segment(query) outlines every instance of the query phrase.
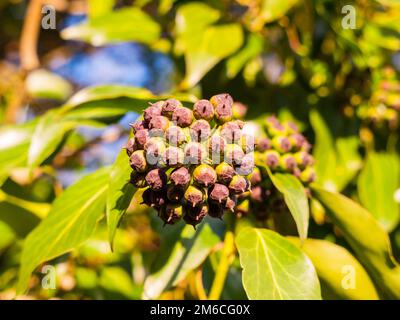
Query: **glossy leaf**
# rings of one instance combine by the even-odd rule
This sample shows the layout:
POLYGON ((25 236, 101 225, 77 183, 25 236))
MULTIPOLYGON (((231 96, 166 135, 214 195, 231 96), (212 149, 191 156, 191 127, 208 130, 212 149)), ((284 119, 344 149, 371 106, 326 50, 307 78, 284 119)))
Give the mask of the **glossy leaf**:
POLYGON ((361 166, 361 159, 358 152, 359 142, 357 138, 353 136, 342 138, 338 138, 334 143, 334 139, 326 123, 319 113, 314 109, 310 114, 310 120, 316 135, 316 141, 313 150, 313 154, 316 160, 315 168, 317 175, 318 183, 324 186, 326 189, 334 191, 340 191, 345 188, 350 181, 354 178, 361 166))
POLYGON ((28 151, 30 142, 36 123, 37 122, 31 122, 23 125, 11 126, 5 126, 0 129, 0 187, 10 174, 13 169, 26 166, 28 151))
POLYGON ((289 209, 296 223, 297 228, 299 235, 302 240, 305 240, 307 237, 309 221, 309 206, 307 196, 304 187, 300 181, 294 176, 290 174, 284 174, 278 173, 273 175, 269 171, 269 175, 275 187, 283 194, 285 202, 289 209))
POLYGON ((0 253, 14 242, 16 237, 14 232, 11 227, 7 224, 1 221, 0 222, 0 253))
POLYGON ((72 93, 72 85, 66 80, 60 76, 43 69, 39 69, 29 73, 26 79, 26 86, 27 90, 31 97, 39 99, 53 99, 62 101, 68 98, 72 93))
POLYGON ((86 41, 95 46, 99 46, 111 43, 116 43, 124 41, 134 41, 149 44, 159 39, 161 29, 159 25, 149 16, 138 8, 134 7, 127 7, 109 13, 105 15, 91 17, 91 19, 80 24, 71 26, 65 29, 61 32, 61 36, 66 40, 79 40, 86 41))
POLYGON ((188 273, 198 267, 206 258, 214 246, 219 242, 219 238, 213 232, 209 224, 205 221, 194 230, 191 225, 186 225, 182 230, 177 240, 174 244, 171 252, 167 255, 161 255, 157 264, 162 267, 155 272, 149 275, 145 281, 144 288, 143 297, 147 299, 154 299, 160 296, 163 291, 177 284, 185 278, 188 273))
POLYGON ((55 201, 52 209, 47 218, 42 221, 39 226, 32 231, 28 236, 25 241, 21 259, 21 265, 17 289, 18 293, 24 292, 27 287, 30 275, 39 264, 52 259, 72 249, 80 244, 90 236, 94 230, 98 221, 103 215, 105 206, 109 175, 109 168, 104 168, 86 176, 70 187, 60 196, 55 201))
POLYGON ((245 228, 240 231, 236 239, 236 243, 239 253, 241 265, 243 269, 242 279, 245 290, 249 299, 278 300, 308 300, 321 299, 320 286, 316 272, 311 262, 304 253, 293 244, 286 239, 275 232, 267 229, 245 228))
POLYGON ((264 0, 262 1, 261 10, 261 18, 264 22, 265 23, 271 22, 281 17, 287 13, 291 8, 299 2, 299 0, 264 0))
POLYGON ((103 16, 111 12, 113 7, 115 3, 115 0, 89 0, 89 9, 88 11, 89 19, 92 19, 98 17, 103 16))
MULTIPOLYGON (((93 102, 104 100, 112 100, 120 98, 127 98, 132 99, 131 104, 140 102, 143 110, 147 106, 148 102, 153 102, 157 100, 169 98, 171 96, 164 95, 156 96, 146 89, 128 86, 118 85, 99 85, 82 89, 69 99, 63 107, 63 112, 93 102)), ((196 97, 190 94, 182 93, 176 93, 174 97, 184 102, 196 102, 196 97)))
POLYGON ((359 259, 373 279, 381 293, 387 298, 400 299, 400 267, 393 258, 388 235, 375 219, 368 211, 352 200, 342 195, 327 191, 315 185, 312 187, 314 196, 329 210, 325 211, 333 223, 339 228, 359 259))
POLYGON ((115 298, 136 299, 140 299, 140 292, 139 288, 132 283, 132 279, 130 275, 123 268, 119 267, 109 267, 104 268, 100 274, 99 283, 101 287, 112 295, 111 298, 115 298))
POLYGON ((224 24, 226 25, 211 26, 206 29, 198 43, 194 46, 187 46, 185 53, 186 75, 181 88, 190 88, 197 84, 207 72, 223 59, 236 52, 242 44, 243 40, 243 32, 239 24, 224 24))
POLYGON ((41 117, 32 136, 32 139, 29 147, 28 158, 28 166, 31 168, 38 166, 54 152, 63 140, 66 133, 75 127, 77 123, 73 121, 63 121, 62 117, 57 112, 49 112, 41 117))
POLYGON ((395 200, 394 196, 396 191, 400 186, 400 160, 395 154, 375 153, 370 153, 358 180, 358 194, 362 205, 373 215, 386 231, 391 232, 397 225, 400 218, 400 206, 395 200))
POLYGON ((133 185, 129 181, 131 167, 130 169, 128 158, 124 149, 119 153, 115 162, 110 171, 109 185, 107 194, 106 213, 110 245, 113 249, 113 242, 117 228, 132 199, 135 189, 133 185))
POLYGON ((254 34, 250 34, 248 38, 244 47, 238 52, 227 60, 227 76, 230 78, 234 78, 244 66, 248 62, 255 57, 261 53, 263 49, 264 41, 262 37, 258 35, 254 34))
POLYGON ((302 244, 298 238, 290 237, 288 239, 299 247, 310 259, 316 269, 321 285, 322 295, 324 299, 344 299, 367 300, 375 300, 379 298, 373 283, 369 276, 361 264, 344 248, 331 242, 324 240, 308 239, 302 244))

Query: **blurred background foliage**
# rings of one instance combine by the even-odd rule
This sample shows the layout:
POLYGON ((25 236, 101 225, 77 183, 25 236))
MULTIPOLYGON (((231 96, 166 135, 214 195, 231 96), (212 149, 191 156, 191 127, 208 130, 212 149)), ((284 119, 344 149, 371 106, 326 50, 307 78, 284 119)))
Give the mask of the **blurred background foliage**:
MULTIPOLYGON (((269 113, 277 113, 281 119, 294 119, 312 143, 319 185, 327 190, 341 192, 367 209, 389 237, 395 259, 400 260, 400 172, 398 130, 400 106, 400 2, 392 0, 355 0, 350 3, 355 9, 355 29, 346 29, 341 24, 350 11, 341 11, 348 1, 246 0, 199 1, 149 0, 53 0, 45 1, 0 0, 0 299, 15 298, 21 251, 26 237, 53 209, 64 190, 87 174, 113 164, 129 134, 129 125, 149 102, 172 95, 186 103, 202 97, 208 98, 217 93, 226 92, 249 107, 247 118, 257 120, 269 113), (56 9, 56 29, 42 29, 43 7, 46 3, 56 9)), ((105 219, 101 220, 95 232, 77 248, 50 261, 57 268, 57 290, 44 290, 40 284, 44 276, 40 266, 29 280, 30 293, 23 298, 101 299, 180 298, 203 299, 210 288, 221 252, 222 221, 210 223, 212 230, 203 230, 201 239, 193 238, 193 230, 186 231, 189 243, 179 242, 182 225, 164 229, 140 202, 137 193, 127 211, 114 240, 114 253, 110 250, 105 219), (187 246, 199 248, 179 271, 174 271, 187 246)), ((321 239, 306 244, 305 251, 316 267, 325 298, 376 298, 377 294, 368 275, 352 255, 357 255, 367 271, 376 269, 377 263, 368 268, 370 257, 365 258, 346 235, 346 217, 339 216, 340 231, 317 199, 312 199, 309 237, 321 239), (318 253, 325 250, 355 261, 366 284, 354 295, 332 285, 329 276, 339 276, 327 270, 318 253)), ((235 258, 221 298, 237 299, 246 297, 240 279, 240 263, 235 258)), ((375 241, 366 228, 358 237, 375 241)), ((68 196, 87 198, 77 190, 68 196)), ((48 252, 47 258, 58 256, 61 252, 48 252)), ((280 231, 285 235, 297 235, 289 231, 280 231)))

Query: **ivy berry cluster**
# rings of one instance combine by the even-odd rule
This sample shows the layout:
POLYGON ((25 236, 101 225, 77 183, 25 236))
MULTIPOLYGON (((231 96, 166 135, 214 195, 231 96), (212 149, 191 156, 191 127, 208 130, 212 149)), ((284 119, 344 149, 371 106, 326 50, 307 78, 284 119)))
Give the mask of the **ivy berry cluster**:
POLYGON ((291 121, 280 122, 275 116, 270 116, 263 120, 262 127, 257 124, 253 124, 257 129, 257 136, 255 140, 255 162, 256 166, 253 171, 247 176, 252 186, 251 191, 240 195, 240 200, 235 208, 236 214, 240 216, 245 215, 250 211, 254 212, 261 220, 265 219, 270 212, 282 210, 286 210, 282 196, 274 186, 269 176, 268 169, 272 174, 279 173, 287 173, 296 176, 306 187, 315 180, 314 159, 310 153, 311 145, 307 140, 300 132, 297 126, 291 121))
POLYGON ((358 110, 358 114, 361 119, 377 127, 387 127, 392 130, 395 130, 398 126, 399 122, 400 104, 400 81, 396 72, 393 68, 387 67, 382 69, 376 77, 374 86, 373 87, 373 92, 368 102, 361 105, 358 110))
POLYGON ((196 226, 206 215, 220 219, 227 210, 234 211, 239 197, 250 189, 250 183, 247 177, 254 169, 254 141, 242 133, 244 123, 234 117, 244 115, 245 109, 243 105, 235 103, 229 94, 214 95, 210 100, 198 100, 191 109, 183 106, 181 102, 175 99, 170 99, 153 103, 145 109, 141 118, 131 125, 133 132, 133 137, 129 139, 126 148, 132 170, 130 182, 139 188, 146 188, 143 192, 143 203, 157 210, 159 217, 167 224, 173 224, 182 219, 187 223, 196 226))

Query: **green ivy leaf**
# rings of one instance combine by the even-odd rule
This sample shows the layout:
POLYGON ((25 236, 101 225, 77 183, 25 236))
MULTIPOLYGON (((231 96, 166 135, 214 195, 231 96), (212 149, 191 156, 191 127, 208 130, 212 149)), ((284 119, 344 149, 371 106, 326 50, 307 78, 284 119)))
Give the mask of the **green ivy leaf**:
POLYGON ((129 181, 129 177, 131 169, 129 163, 125 150, 123 149, 119 153, 115 162, 111 169, 109 181, 109 185, 107 194, 106 213, 110 245, 113 249, 113 242, 117 228, 130 203, 135 191, 134 186, 129 181))
POLYGON ((239 233, 236 239, 236 243, 239 253, 241 265, 243 269, 243 285, 247 294, 250 299, 268 300, 310 300, 321 299, 320 286, 316 272, 311 262, 304 253, 293 244, 286 239, 275 232, 267 229, 247 228, 243 228, 239 233))
POLYGON ((61 33, 62 38, 66 40, 80 40, 88 42, 95 46, 99 46, 111 43, 116 43, 126 41, 133 41, 150 44, 159 39, 160 35, 161 29, 158 23, 154 21, 151 17, 138 8, 134 7, 127 7, 98 16, 92 16, 89 20, 77 25, 74 25, 63 30, 61 33))
POLYGON ((103 16, 111 12, 115 3, 115 0, 89 0, 89 8, 88 13, 89 19, 92 19, 98 17, 103 16))
POLYGON ((156 262, 156 265, 161 267, 156 271, 148 276, 145 282, 144 287, 143 297, 147 299, 154 299, 160 296, 163 291, 177 284, 185 278, 189 272, 201 265, 213 248, 219 241, 218 236, 214 234, 209 224, 205 221, 194 230, 192 226, 188 225, 184 226, 178 238, 172 247, 166 254, 162 254, 156 262))
POLYGON ((286 14, 289 10, 299 2, 299 0, 264 0, 262 1, 260 18, 261 19, 265 22, 263 23, 268 23, 276 20, 280 18, 286 14))
POLYGON ((352 200, 342 195, 327 191, 315 185, 312 185, 313 193, 320 202, 328 209, 326 213, 332 221, 342 232, 345 238, 351 246, 359 259, 374 280, 379 290, 383 293, 385 297, 396 299, 400 299, 400 267, 393 258, 388 235, 375 219, 368 211, 352 200))
POLYGON ((400 209, 399 205, 395 200, 394 195, 396 191, 400 186, 400 163, 399 158, 395 154, 377 153, 372 152, 368 155, 367 160, 361 173, 358 180, 358 193, 361 203, 377 220, 383 227, 388 232, 392 231, 398 224, 400 217, 400 209))
POLYGON ((324 299, 343 299, 366 300, 377 300, 379 298, 373 283, 369 276, 361 264, 344 248, 331 242, 324 240, 308 239, 302 244, 298 238, 292 237, 287 238, 299 247, 310 259, 316 269, 321 285, 322 295, 324 299))
POLYGON ((28 154, 28 166, 31 168, 38 166, 54 152, 63 140, 67 132, 74 128, 78 124, 74 121, 63 121, 61 115, 53 111, 48 112, 40 118, 31 139, 28 154))
POLYGON ((257 56, 262 52, 264 44, 264 39, 260 36, 256 34, 250 34, 248 38, 244 47, 238 52, 227 60, 227 76, 230 78, 234 78, 244 66, 249 61, 257 56))
MULTIPOLYGON (((81 90, 69 99, 62 108, 63 112, 69 111, 75 108, 84 106, 89 103, 100 102, 109 100, 114 101, 119 98, 126 98, 130 99, 129 103, 135 108, 139 108, 134 104, 141 104, 141 109, 135 109, 138 111, 146 108, 149 102, 153 102, 158 100, 170 98, 170 95, 162 95, 156 96, 146 89, 121 85, 100 85, 85 88, 81 90)), ((184 93, 176 93, 173 97, 184 102, 193 102, 198 101, 196 97, 190 94, 184 93)), ((127 110, 133 110, 128 108, 124 105, 123 107, 127 110)), ((119 108, 119 103, 114 106, 119 108)), ((93 103, 93 107, 97 106, 93 103)))
POLYGON ((31 72, 27 75, 26 82, 26 87, 27 91, 31 97, 39 99, 51 99, 63 101, 69 97, 72 93, 73 88, 71 84, 66 80, 60 76, 56 74, 50 72, 44 69, 39 69, 31 72))
POLYGON ((305 189, 301 182, 294 176, 290 174, 280 174, 282 173, 273 174, 268 170, 269 175, 275 187, 283 194, 285 202, 289 209, 295 221, 299 235, 302 240, 305 240, 307 237, 309 221, 309 206, 307 197, 305 189))
POLYGON ((36 123, 36 121, 21 125, 13 126, 5 126, 0 129, 0 187, 9 176, 12 170, 19 167, 24 167, 26 166, 28 151, 31 139, 36 123))
POLYGON ((186 45, 185 55, 186 75, 181 85, 184 89, 193 87, 201 80, 203 76, 219 62, 223 59, 234 53, 239 49, 243 42, 243 32, 239 24, 224 24, 226 25, 211 26, 206 29, 202 35, 202 37, 195 46, 190 46, 186 45))
POLYGON ((322 185, 327 189, 334 191, 342 191, 347 185, 355 176, 361 167, 362 163, 360 156, 358 152, 359 144, 357 137, 353 136, 342 138, 338 138, 334 143, 334 139, 326 123, 319 113, 314 109, 310 114, 310 121, 315 132, 316 136, 316 140, 313 151, 313 154, 316 160, 316 164, 315 167, 317 175, 318 183, 322 185))
POLYGON ((140 299, 141 288, 138 287, 133 284, 131 276, 123 268, 119 267, 112 267, 108 266, 101 270, 99 281, 99 285, 111 295, 110 299, 117 298, 132 299, 136 300, 140 299))
POLYGON ((105 206, 109 175, 109 168, 104 168, 86 176, 66 190, 61 196, 56 199, 48 216, 28 236, 25 241, 22 253, 18 284, 17 288, 18 294, 23 293, 27 287, 30 275, 39 264, 52 259, 72 249, 80 244, 90 236, 94 230, 98 221, 103 215, 105 206))

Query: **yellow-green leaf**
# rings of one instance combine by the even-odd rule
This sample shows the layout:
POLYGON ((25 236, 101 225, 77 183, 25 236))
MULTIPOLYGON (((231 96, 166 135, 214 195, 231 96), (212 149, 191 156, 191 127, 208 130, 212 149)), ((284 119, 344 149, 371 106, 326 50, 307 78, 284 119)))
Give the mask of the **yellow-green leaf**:
POLYGON ((371 152, 368 156, 363 169, 360 174, 358 181, 358 194, 361 202, 377 220, 387 232, 392 231, 397 225, 400 219, 400 206, 395 200, 395 192, 400 186, 400 161, 398 156, 394 154, 380 153, 375 153, 371 152))
POLYGON ((113 242, 117 228, 132 199, 135 189, 133 185, 129 181, 131 167, 130 169, 128 158, 124 149, 119 153, 115 162, 110 171, 109 186, 107 194, 106 213, 110 245, 113 249, 113 242))
POLYGON ((378 289, 385 297, 395 299, 400 299, 400 267, 393 258, 389 238, 386 232, 369 212, 351 199, 339 194, 327 191, 315 185, 312 185, 313 193, 320 202, 328 209, 326 213, 334 224, 341 230, 344 236, 355 252, 358 258, 373 279, 378 289))
POLYGON ((321 299, 320 287, 317 275, 313 265, 307 256, 293 244, 286 239, 275 232, 267 229, 243 228, 239 233, 236 239, 236 243, 239 253, 241 265, 243 269, 243 285, 249 299, 276 300, 308 300, 321 299))
POLYGON ((298 238, 292 237, 288 237, 289 240, 297 245, 310 259, 316 269, 321 285, 322 297, 325 299, 344 299, 367 300, 375 300, 379 298, 373 283, 369 276, 361 264, 344 248, 331 242, 324 240, 308 239, 302 244, 298 238))
POLYGON ((165 290, 177 284, 185 278, 189 272, 198 267, 206 258, 209 254, 212 248, 217 244, 219 240, 218 236, 214 233, 209 224, 205 221, 194 230, 192 226, 186 225, 182 230, 177 240, 174 244, 171 251, 166 255, 161 254, 159 258, 156 262, 160 268, 155 272, 149 275, 146 280, 144 286, 143 297, 147 299, 156 299, 165 290))
POLYGON ((105 206, 109 175, 109 168, 104 168, 86 176, 75 184, 70 187, 60 196, 56 199, 48 216, 28 236, 25 241, 21 258, 21 264, 17 289, 18 293, 21 294, 26 290, 30 275, 39 264, 52 259, 72 249, 80 244, 90 236, 94 230, 98 221, 103 215, 105 206))
POLYGON ((285 202, 289 209, 295 221, 299 235, 302 240, 305 240, 307 237, 309 221, 309 206, 307 197, 305 189, 301 182, 294 176, 290 174, 280 174, 282 173, 273 174, 268 170, 269 175, 275 187, 283 194, 285 202))
POLYGON ((126 7, 103 15, 91 17, 91 19, 80 24, 71 26, 65 29, 61 32, 61 36, 67 40, 79 40, 86 41, 95 46, 100 46, 109 43, 114 43, 126 41, 135 41, 150 44, 159 39, 161 29, 158 23, 154 21, 151 17, 138 8, 134 7, 126 7))

